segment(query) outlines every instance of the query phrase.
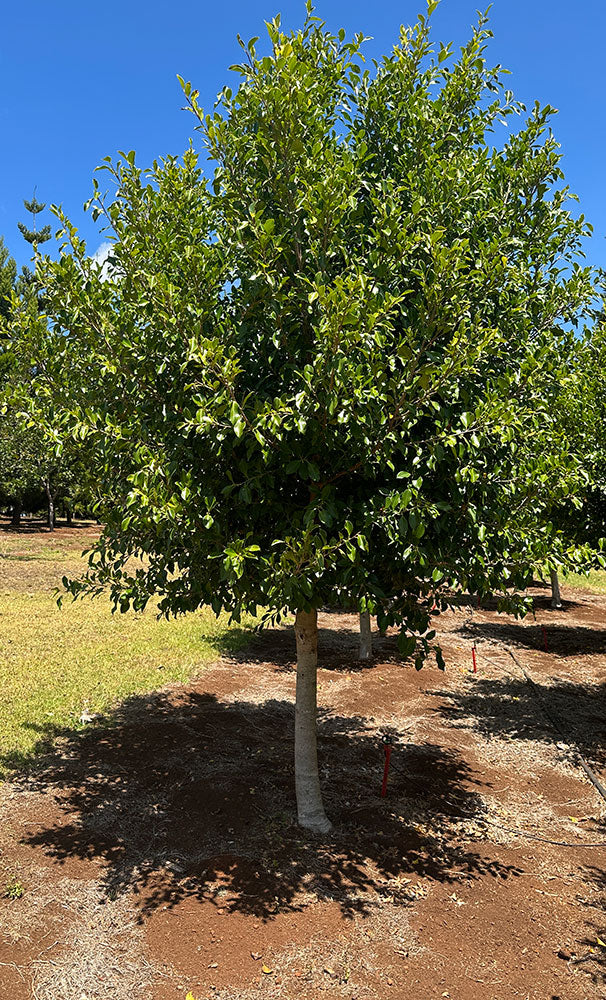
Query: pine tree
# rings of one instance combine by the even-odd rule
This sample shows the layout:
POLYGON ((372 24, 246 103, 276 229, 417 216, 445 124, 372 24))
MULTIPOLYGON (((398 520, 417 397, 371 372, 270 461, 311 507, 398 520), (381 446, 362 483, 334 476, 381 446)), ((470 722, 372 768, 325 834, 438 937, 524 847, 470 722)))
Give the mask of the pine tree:
MULTIPOLYGON (((45 210, 46 204, 36 201, 35 190, 31 201, 24 199, 25 209, 32 214, 32 227, 28 228, 24 223, 19 222, 18 227, 23 237, 33 248, 33 261, 37 258, 39 246, 51 239, 51 226, 47 224, 40 229, 36 228, 36 216, 45 210)), ((27 266, 23 266, 17 289, 28 301, 34 301, 36 308, 40 310, 41 302, 38 293, 34 292, 35 272, 27 266)))
POLYGON ((34 251, 34 255, 37 255, 39 245, 48 241, 51 237, 51 229, 50 225, 45 225, 39 231, 36 227, 36 216, 45 209, 46 204, 38 202, 36 198, 34 188, 34 194, 31 201, 24 200, 24 207, 32 216, 32 229, 28 228, 23 222, 18 223, 19 230, 26 241, 32 245, 34 251))

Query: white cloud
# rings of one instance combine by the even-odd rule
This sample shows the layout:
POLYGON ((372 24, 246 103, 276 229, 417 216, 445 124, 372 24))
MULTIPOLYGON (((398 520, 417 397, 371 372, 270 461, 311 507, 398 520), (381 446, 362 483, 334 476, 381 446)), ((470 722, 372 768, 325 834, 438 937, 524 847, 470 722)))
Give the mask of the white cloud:
POLYGON ((90 259, 100 268, 102 281, 110 278, 115 269, 109 264, 108 259, 114 247, 112 242, 104 241, 97 249, 90 259))

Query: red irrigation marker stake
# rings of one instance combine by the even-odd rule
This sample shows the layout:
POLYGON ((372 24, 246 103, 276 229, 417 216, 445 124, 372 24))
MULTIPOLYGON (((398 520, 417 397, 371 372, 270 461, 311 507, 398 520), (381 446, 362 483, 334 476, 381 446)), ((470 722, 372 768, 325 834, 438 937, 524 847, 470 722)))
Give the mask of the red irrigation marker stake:
POLYGON ((475 644, 472 648, 473 669, 473 673, 476 674, 477 672, 476 649, 475 644))
POLYGON ((391 753, 393 748, 389 736, 385 736, 383 739, 383 743, 385 752, 385 761, 382 785, 381 793, 381 797, 385 797, 386 795, 388 777, 390 765, 390 761, 391 753))
POLYGON ((548 652, 548 645, 547 634, 545 626, 544 625, 540 627, 542 627, 543 641, 545 652, 548 652))

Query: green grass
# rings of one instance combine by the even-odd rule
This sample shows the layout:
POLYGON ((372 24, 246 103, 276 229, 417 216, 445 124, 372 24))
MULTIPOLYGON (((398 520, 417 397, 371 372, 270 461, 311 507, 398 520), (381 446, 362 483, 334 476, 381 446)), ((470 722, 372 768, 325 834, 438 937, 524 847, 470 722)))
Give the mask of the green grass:
POLYGON ((153 690, 169 682, 189 680, 225 650, 241 647, 251 635, 248 628, 228 628, 226 619, 217 620, 211 612, 204 610, 172 621, 158 620, 152 608, 143 613, 112 614, 106 598, 65 603, 59 609, 52 591, 64 572, 76 572, 81 565, 77 554, 46 544, 47 536, 42 536, 38 559, 35 539, 27 538, 29 562, 23 563, 23 548, 14 537, 4 546, 0 569, 0 774, 27 763, 60 733, 79 728, 81 712, 103 713, 131 694, 153 690), (54 562, 50 551, 56 551, 54 562))
POLYGON ((572 573, 562 579, 561 584, 563 591, 568 587, 572 589, 582 589, 593 593, 600 594, 606 593, 606 571, 602 570, 599 571, 595 570, 590 572, 588 576, 579 574, 572 573))

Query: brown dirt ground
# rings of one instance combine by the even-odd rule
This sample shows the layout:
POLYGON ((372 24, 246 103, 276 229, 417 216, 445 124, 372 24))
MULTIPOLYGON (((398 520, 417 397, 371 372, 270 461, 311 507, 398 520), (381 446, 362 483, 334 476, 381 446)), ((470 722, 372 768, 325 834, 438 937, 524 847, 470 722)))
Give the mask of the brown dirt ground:
POLYGON ((606 598, 577 592, 559 613, 550 610, 544 591, 536 589, 536 616, 521 622, 465 604, 437 620, 448 666, 445 675, 430 666, 419 672, 398 660, 394 636, 375 637, 375 659, 364 667, 356 659, 355 619, 350 615, 321 613, 319 692, 319 747, 325 802, 336 828, 326 840, 304 835, 296 826, 292 774, 294 674, 292 633, 289 629, 267 631, 237 660, 221 660, 196 682, 128 701, 112 719, 62 741, 36 770, 5 785, 0 793, 0 886, 16 878, 26 890, 19 900, 0 899, 0 998, 23 1000, 182 1000, 188 991, 198 1000, 314 1000, 326 996, 349 1000, 450 998, 454 1000, 589 1000, 606 994, 606 898, 605 848, 606 840, 605 804, 578 765, 577 750, 603 779, 606 771, 606 598), (394 740, 388 795, 380 798, 384 732, 394 740), (532 674, 539 692, 530 686, 507 650, 532 674), (470 673, 472 643, 478 650, 478 674, 470 673))

